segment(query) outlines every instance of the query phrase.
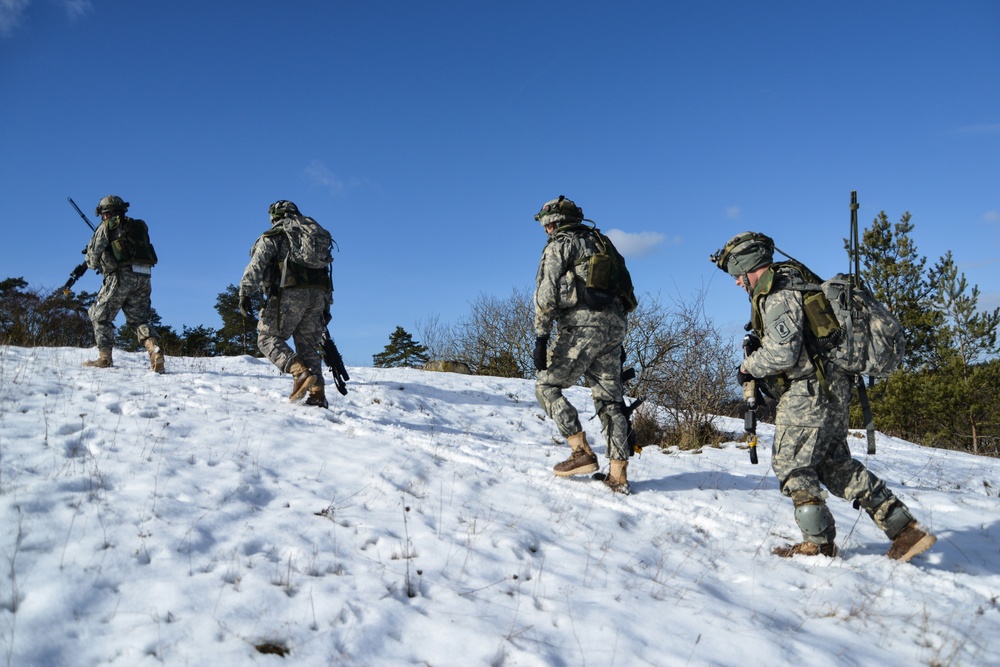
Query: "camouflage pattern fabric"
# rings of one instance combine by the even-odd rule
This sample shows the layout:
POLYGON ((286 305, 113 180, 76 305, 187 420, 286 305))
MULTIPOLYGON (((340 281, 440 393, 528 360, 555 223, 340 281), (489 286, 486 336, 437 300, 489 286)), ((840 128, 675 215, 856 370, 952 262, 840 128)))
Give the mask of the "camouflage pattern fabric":
POLYGON ((317 377, 317 386, 323 386, 322 361, 318 351, 327 324, 325 314, 332 302, 332 290, 318 287, 300 287, 280 290, 276 284, 280 279, 278 264, 288 253, 288 240, 284 234, 265 234, 258 238, 251 251, 251 259, 244 272, 239 289, 240 296, 261 292, 269 296, 261 313, 258 325, 258 346, 268 359, 284 372, 288 372, 291 365, 296 358, 317 377), (294 351, 286 342, 293 339, 294 351))
POLYGON ((157 338, 158 334, 150 323, 152 313, 151 302, 151 276, 143 273, 134 273, 130 265, 119 265, 111 249, 107 226, 105 221, 99 225, 86 249, 86 264, 104 276, 102 287, 88 312, 94 327, 96 344, 99 350, 109 350, 113 348, 114 334, 114 320, 119 312, 124 311, 127 327, 135 331, 140 345, 149 337, 157 338))
POLYGON ((322 344, 322 338, 326 328, 325 311, 330 303, 326 291, 316 288, 283 290, 268 299, 260 315, 258 326, 258 346, 268 359, 286 374, 294 360, 298 360, 309 369, 310 373, 317 376, 316 386, 323 386, 322 359, 318 350, 322 344), (290 337, 294 343, 294 351, 286 342, 290 337))
POLYGON ((600 418, 609 458, 615 460, 628 460, 630 453, 627 443, 628 428, 626 419, 621 409, 623 395, 620 352, 626 329, 624 320, 610 320, 606 326, 594 326, 559 328, 551 348, 548 369, 538 373, 536 384, 536 398, 544 410, 555 422, 562 436, 567 437, 583 430, 577 410, 563 394, 563 390, 575 384, 583 376, 591 390, 596 411, 600 418))
POLYGON ((627 445, 627 422, 621 410, 623 395, 620 352, 626 331, 626 319, 620 299, 616 298, 600 312, 586 307, 582 296, 583 282, 576 273, 577 261, 598 251, 594 242, 582 234, 574 233, 574 229, 587 230, 586 226, 570 224, 557 229, 550 235, 536 275, 534 331, 538 337, 550 335, 558 321, 558 328, 549 352, 548 370, 538 372, 535 395, 543 409, 555 422, 564 438, 582 431, 577 411, 561 392, 574 384, 583 376, 591 388, 596 410, 601 420, 609 458, 617 460, 626 460, 630 457, 627 445))
POLYGON ((763 323, 761 347, 743 362, 742 369, 760 379, 784 373, 790 381, 786 392, 780 397, 775 420, 775 434, 772 451, 772 466, 784 495, 822 499, 824 486, 837 497, 858 502, 871 516, 881 530, 888 530, 884 519, 893 505, 905 507, 885 486, 883 482, 852 456, 848 446, 849 410, 852 388, 850 377, 832 366, 828 370, 829 398, 816 378, 803 339, 807 325, 802 303, 802 294, 791 289, 779 289, 760 301, 760 319, 763 323))

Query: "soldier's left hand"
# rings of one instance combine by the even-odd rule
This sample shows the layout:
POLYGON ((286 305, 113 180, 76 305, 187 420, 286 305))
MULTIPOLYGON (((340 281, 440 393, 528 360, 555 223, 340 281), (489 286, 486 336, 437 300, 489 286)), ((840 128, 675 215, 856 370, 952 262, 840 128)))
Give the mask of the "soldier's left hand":
POLYGON ((252 318, 254 314, 251 300, 249 296, 241 295, 239 298, 239 309, 243 317, 248 319, 252 318))
POLYGON ((751 374, 744 372, 741 366, 736 369, 736 376, 737 382, 741 386, 756 379, 751 374))

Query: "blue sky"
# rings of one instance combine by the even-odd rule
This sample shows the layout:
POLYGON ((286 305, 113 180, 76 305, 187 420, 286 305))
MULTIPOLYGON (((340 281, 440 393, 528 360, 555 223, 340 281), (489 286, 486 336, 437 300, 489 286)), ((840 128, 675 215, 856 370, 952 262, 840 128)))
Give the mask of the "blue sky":
MULTIPOLYGON (((564 193, 604 230, 620 229, 636 288, 668 301, 704 293, 707 314, 735 335, 747 316, 746 298, 706 257, 734 234, 750 229, 769 233, 782 248, 824 275, 847 269, 840 241, 848 232, 850 191, 857 189, 863 226, 884 209, 892 221, 911 212, 919 251, 932 262, 949 249, 990 309, 1000 305, 1000 2, 935 2, 333 2, 0 0, 0 192, 9 212, 0 255, 0 278, 22 276, 34 287, 57 288, 80 258, 90 234, 65 199, 69 195, 90 215, 100 197, 114 192, 131 203, 130 215, 147 220, 161 262, 154 271, 153 305, 170 326, 219 326, 215 296, 239 281, 253 240, 268 226, 267 205, 288 198, 331 230, 341 249, 334 264, 335 300, 331 330, 349 364, 369 365, 397 324, 414 333, 418 321, 456 322, 480 294, 507 296, 513 288, 532 287, 545 236, 532 217, 544 201, 564 193)), ((89 273, 77 287, 96 292, 100 279, 89 273)))

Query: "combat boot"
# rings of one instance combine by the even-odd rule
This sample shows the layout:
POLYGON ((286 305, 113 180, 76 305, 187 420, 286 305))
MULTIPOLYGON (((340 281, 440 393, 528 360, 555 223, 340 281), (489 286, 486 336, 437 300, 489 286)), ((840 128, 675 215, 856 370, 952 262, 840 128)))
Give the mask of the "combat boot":
POLYGON ((611 489, 615 493, 619 493, 623 495, 630 495, 630 488, 626 474, 628 461, 610 460, 610 473, 603 479, 603 483, 611 489))
POLYGON ((113 366, 112 357, 112 353, 110 349, 104 350, 99 350, 99 355, 97 359, 84 362, 83 366, 87 367, 104 368, 108 368, 113 366))
POLYGON ((314 386, 309 389, 308 396, 305 402, 306 405, 324 408, 328 408, 328 402, 325 396, 325 391, 324 386, 314 386))
POLYGON ((911 521, 893 540, 892 545, 887 553, 887 557, 904 562, 909 562, 913 557, 922 553, 930 548, 936 541, 937 537, 922 529, 916 521, 911 521))
POLYGON ((293 385, 289 400, 294 402, 302 398, 317 382, 317 377, 296 358, 290 366, 289 371, 293 376, 293 385))
POLYGON ((566 438, 572 450, 570 457, 564 461, 555 465, 553 469, 556 476, 570 476, 590 473, 595 471, 599 468, 596 456, 588 445, 585 432, 582 431, 566 438))
POLYGON ((151 368, 154 372, 161 373, 165 373, 165 363, 164 356, 160 348, 158 339, 150 337, 144 341, 144 345, 149 355, 151 368))
POLYGON ((839 551, 833 543, 818 544, 810 542, 800 542, 800 543, 773 548, 772 553, 783 558, 788 558, 797 555, 812 556, 821 555, 833 558, 838 555, 839 551))

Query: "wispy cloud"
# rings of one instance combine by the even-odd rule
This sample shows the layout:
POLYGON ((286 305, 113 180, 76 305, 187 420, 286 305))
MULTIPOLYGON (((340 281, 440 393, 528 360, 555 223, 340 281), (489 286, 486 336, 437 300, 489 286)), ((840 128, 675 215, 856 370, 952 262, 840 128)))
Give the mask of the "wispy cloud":
POLYGON ((960 134, 975 134, 979 135, 986 134, 992 135, 996 134, 1000 134, 1000 123, 979 123, 958 127, 955 131, 960 134))
MULTIPOLYGON (((627 257, 640 257, 651 253, 667 239, 666 235, 656 232, 648 232, 630 233, 615 229, 610 229, 606 233, 620 253, 627 257)), ((672 243, 680 243, 679 237, 675 237, 672 243)))
POLYGON ((72 19, 78 18, 90 12, 93 8, 92 0, 62 0, 62 4, 66 10, 68 16, 72 19))
POLYGON ((16 27, 20 24, 22 16, 30 4, 30 0, 0 0, 0 37, 6 37, 10 35, 16 27))
POLYGON ((740 218, 741 214, 741 209, 738 205, 734 205, 725 208, 724 210, 726 217, 735 220, 740 218))
POLYGON ((326 189, 333 195, 338 196, 344 194, 347 187, 342 179, 339 177, 320 160, 313 160, 305 169, 305 173, 312 183, 317 186, 326 189))
POLYGON ((1000 211, 994 210, 989 210, 984 213, 982 217, 984 221, 992 223, 1000 222, 1000 211))

